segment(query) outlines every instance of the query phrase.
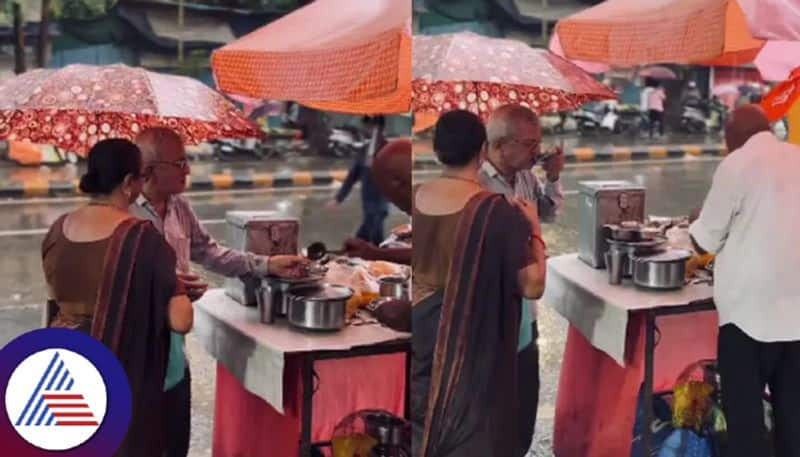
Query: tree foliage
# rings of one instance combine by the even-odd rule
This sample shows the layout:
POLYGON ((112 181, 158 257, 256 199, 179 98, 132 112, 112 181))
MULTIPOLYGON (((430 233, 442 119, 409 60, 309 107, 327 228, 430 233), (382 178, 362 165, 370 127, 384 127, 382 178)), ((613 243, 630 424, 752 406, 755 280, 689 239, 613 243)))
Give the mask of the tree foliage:
POLYGON ((79 20, 93 19, 105 15, 110 8, 118 1, 116 0, 52 0, 54 14, 56 18, 74 19, 79 20))

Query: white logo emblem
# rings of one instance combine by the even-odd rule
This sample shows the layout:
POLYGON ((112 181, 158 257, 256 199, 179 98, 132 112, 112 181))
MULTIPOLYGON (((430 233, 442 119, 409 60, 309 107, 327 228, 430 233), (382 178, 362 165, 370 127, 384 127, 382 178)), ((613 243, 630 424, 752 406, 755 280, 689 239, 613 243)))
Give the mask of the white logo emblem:
POLYGON ((97 369, 90 361, 79 354, 65 349, 46 349, 31 355, 18 365, 10 377, 5 397, 6 412, 17 433, 29 443, 41 449, 57 451, 72 449, 88 441, 102 424, 107 408, 107 395, 105 382, 97 369))

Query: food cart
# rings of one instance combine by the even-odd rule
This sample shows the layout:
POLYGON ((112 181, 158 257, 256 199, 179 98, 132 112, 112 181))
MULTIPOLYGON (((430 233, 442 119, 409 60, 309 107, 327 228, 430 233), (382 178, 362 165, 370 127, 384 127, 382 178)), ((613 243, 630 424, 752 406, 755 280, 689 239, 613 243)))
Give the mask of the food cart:
MULTIPOLYGON (((338 256, 329 256, 314 267, 325 267, 302 279, 228 279, 224 289, 211 290, 195 304, 194 333, 204 347, 217 361, 216 405, 213 450, 214 456, 311 456, 314 448, 330 446, 335 426, 347 415, 358 410, 379 409, 401 417, 407 413, 410 334, 393 330, 378 323, 363 307, 380 297, 382 279, 400 280, 400 287, 391 293, 402 295, 408 292, 401 287, 408 277, 408 267, 384 262, 372 262, 338 256)), ((229 243, 235 248, 265 255, 298 253, 298 220, 274 212, 232 211, 227 214, 229 243)))
POLYGON ((559 457, 624 456, 631 454, 638 399, 641 395, 645 426, 641 438, 645 456, 652 447, 653 396, 671 390, 679 374, 689 365, 699 360, 716 358, 717 318, 713 303, 713 288, 709 281, 689 281, 676 287, 660 290, 633 284, 640 281, 635 276, 616 282, 609 268, 610 257, 602 255, 611 251, 604 229, 624 221, 644 221, 644 189, 621 182, 581 183, 581 252, 548 259, 547 286, 543 300, 570 323, 557 397, 554 430, 554 454, 559 457))

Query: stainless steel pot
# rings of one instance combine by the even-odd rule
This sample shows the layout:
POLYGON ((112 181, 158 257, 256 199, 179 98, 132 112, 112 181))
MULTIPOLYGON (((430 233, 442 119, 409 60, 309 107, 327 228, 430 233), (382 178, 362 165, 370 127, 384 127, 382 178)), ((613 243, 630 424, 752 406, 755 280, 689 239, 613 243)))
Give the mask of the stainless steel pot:
POLYGON ((675 249, 652 255, 646 256, 636 256, 631 259, 633 266, 633 282, 638 286, 651 289, 659 289, 663 290, 678 289, 683 288, 685 279, 687 263, 692 254, 688 251, 675 249))
POLYGON ((409 298, 408 283, 404 277, 398 276, 387 276, 379 279, 379 292, 381 297, 388 297, 406 300, 409 298))
POLYGON ((354 290, 343 286, 327 284, 293 286, 288 293, 289 299, 288 320, 291 325, 308 330, 340 330, 346 325, 346 303, 354 294, 354 290))
POLYGON ((630 225, 607 224, 603 227, 608 231, 608 237, 613 240, 627 242, 638 242, 654 240, 663 235, 663 232, 657 228, 640 225, 630 225))
POLYGON ((667 242, 667 237, 659 236, 651 240, 632 242, 608 239, 609 250, 618 250, 623 252, 621 263, 622 267, 622 278, 633 278, 633 264, 631 260, 634 257, 651 255, 664 251, 663 247, 667 242))
POLYGON ((293 286, 300 285, 308 285, 319 284, 324 276, 309 276, 311 277, 296 279, 289 279, 273 277, 267 277, 262 280, 260 293, 263 304, 263 308, 272 308, 274 316, 283 317, 287 316, 289 309, 289 298, 288 293, 293 286))

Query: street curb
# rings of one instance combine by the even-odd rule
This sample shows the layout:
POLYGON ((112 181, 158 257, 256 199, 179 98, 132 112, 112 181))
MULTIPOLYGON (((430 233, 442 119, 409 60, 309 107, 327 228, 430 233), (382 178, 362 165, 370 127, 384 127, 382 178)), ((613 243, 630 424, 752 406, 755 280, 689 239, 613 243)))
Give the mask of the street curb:
MULTIPOLYGON (((724 157, 728 152, 724 145, 676 145, 664 146, 655 145, 651 146, 617 147, 598 149, 587 147, 575 148, 565 153, 565 163, 615 162, 625 162, 658 159, 677 159, 691 157, 709 156, 714 157, 724 157)), ((430 150, 426 152, 416 152, 414 159, 415 165, 438 164, 438 160, 430 150)))
MULTIPOLYGON (((254 189, 282 189, 298 187, 321 186, 328 186, 337 181, 342 182, 348 174, 348 170, 310 171, 303 171, 283 173, 262 173, 251 170, 238 170, 232 173, 224 173, 205 175, 192 175, 188 179, 187 191, 243 190, 254 189)), ((22 182, 5 183, 0 186, 0 198, 47 197, 58 197, 83 195, 78 188, 79 180, 67 181, 59 180, 33 179, 22 182)))

